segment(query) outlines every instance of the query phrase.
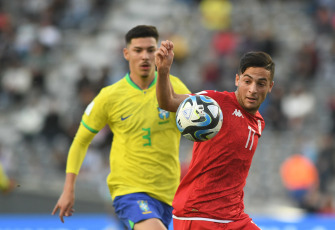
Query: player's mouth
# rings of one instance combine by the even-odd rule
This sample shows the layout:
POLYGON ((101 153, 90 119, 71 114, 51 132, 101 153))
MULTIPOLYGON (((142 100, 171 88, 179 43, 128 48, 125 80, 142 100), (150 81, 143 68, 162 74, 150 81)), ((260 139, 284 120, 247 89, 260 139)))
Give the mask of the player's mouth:
POLYGON ((142 64, 141 63, 140 68, 144 70, 149 70, 151 68, 150 64, 146 64, 148 63, 144 64, 142 64))
POLYGON ((257 102, 257 99, 253 97, 246 97, 246 99, 249 103, 253 103, 257 102))

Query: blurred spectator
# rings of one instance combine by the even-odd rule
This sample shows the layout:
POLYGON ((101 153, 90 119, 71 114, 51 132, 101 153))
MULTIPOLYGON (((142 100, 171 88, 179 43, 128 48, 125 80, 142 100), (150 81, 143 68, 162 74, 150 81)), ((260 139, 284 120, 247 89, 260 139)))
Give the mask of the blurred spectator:
POLYGON ((213 60, 211 61, 206 62, 202 68, 202 79, 203 87, 207 89, 212 89, 214 90, 218 88, 218 85, 221 79, 221 67, 217 60, 213 60))
POLYGON ((237 48, 239 53, 241 54, 245 52, 253 51, 257 49, 257 42, 256 37, 254 33, 255 32, 253 26, 249 20, 247 20, 242 24, 243 29, 239 34, 239 43, 237 48))
POLYGON ((37 137, 42 128, 43 123, 47 109, 45 98, 39 98, 38 95, 32 94, 25 100, 25 103, 15 115, 11 118, 14 124, 14 128, 15 128, 21 132, 26 141, 31 142, 37 137))
POLYGON ((34 41, 29 50, 29 52, 24 60, 24 63, 28 66, 34 70, 38 71, 39 70, 46 70, 50 61, 49 60, 49 56, 47 53, 47 48, 37 41, 34 41))
POLYGON ((41 44, 49 49, 49 50, 54 48, 61 43, 62 36, 60 30, 54 25, 52 23, 50 19, 46 17, 46 18, 43 19, 40 26, 38 30, 38 40, 41 44))
POLYGON ((316 16, 315 14, 316 19, 315 21, 316 23, 315 28, 316 26, 316 31, 320 34, 329 34, 333 32, 332 20, 332 16, 331 11, 327 5, 328 4, 322 5, 322 4, 318 6, 316 10, 316 16))
POLYGON ((14 61, 3 73, 2 82, 1 82, 5 93, 10 96, 10 101, 15 104, 21 102, 29 91, 32 85, 32 74, 29 68, 28 68, 18 61, 14 61))
POLYGON ((298 51, 294 60, 292 68, 293 70, 293 74, 297 79, 301 79, 301 81, 308 83, 313 84, 313 80, 316 76, 316 72, 318 68, 319 63, 319 59, 315 44, 315 42, 309 42, 304 44, 303 44, 301 48, 298 51))
POLYGON ((316 165, 319 173, 320 181, 320 191, 323 193, 328 194, 326 193, 331 193, 331 189, 330 186, 335 183, 335 151, 334 136, 332 135, 327 134, 323 136, 321 140, 321 144, 317 157, 316 165))
POLYGON ((21 59, 27 58, 28 53, 31 51, 32 47, 36 41, 37 39, 37 34, 38 26, 36 25, 36 21, 35 21, 30 17, 28 17, 24 19, 24 21, 19 25, 18 25, 15 36, 14 44, 13 45, 15 50, 18 54, 21 59))
POLYGON ((102 88, 98 88, 98 84, 97 86, 96 82, 93 82, 90 77, 90 69, 86 67, 82 67, 81 70, 81 75, 79 80, 77 83, 77 95, 79 96, 80 104, 82 107, 82 109, 86 108, 86 107, 94 98, 100 90, 102 88))
POLYGON ((287 158, 282 164, 280 168, 280 172, 282 180, 284 186, 287 190, 292 198, 296 201, 299 207, 309 212, 334 212, 332 201, 330 197, 322 195, 319 191, 319 185, 318 172, 316 166, 306 157, 301 154, 294 154, 287 158))
POLYGON ((260 111, 262 115, 263 115, 267 125, 274 130, 281 131, 287 130, 287 119, 283 113, 281 108, 282 100, 284 93, 285 92, 283 88, 279 86, 273 88, 272 92, 269 94, 267 100, 270 101, 265 103, 266 107, 261 106, 260 111))
POLYGON ((289 93, 283 96, 282 101, 281 107, 283 114, 287 117, 288 121, 289 128, 296 130, 302 130, 306 118, 314 112, 315 108, 315 95, 308 91, 300 84, 296 84, 289 93))
POLYGON ((214 33, 212 40, 212 44, 215 51, 219 57, 230 55, 235 52, 238 44, 238 37, 235 33, 228 31, 221 31, 214 33))
POLYGON ((202 0, 199 5, 202 18, 202 20, 204 27, 210 30, 216 30, 223 31, 229 29, 231 25, 231 15, 233 6, 232 5, 229 0, 202 0))
POLYGON ((14 59, 16 58, 11 45, 15 35, 15 31, 12 18, 9 13, 5 11, 1 4, 0 5, 0 60, 1 64, 0 67, 0 71, 3 71, 4 67, 8 64, 14 59))
POLYGON ((265 52, 271 55, 272 56, 276 56, 277 48, 278 45, 276 40, 271 29, 267 29, 269 30, 265 30, 260 33, 256 43, 257 49, 265 52))
POLYGON ((283 184, 292 194, 292 196, 301 202, 305 194, 311 189, 317 186, 319 182, 318 179, 318 173, 316 168, 314 164, 307 158, 301 154, 294 154, 287 158, 282 164, 280 168, 280 172, 283 184))
POLYGON ((82 24, 86 21, 89 15, 92 2, 93 1, 87 0, 68 0, 66 9, 64 12, 64 16, 61 21, 62 23, 62 28, 72 28, 72 29, 76 28, 80 28, 82 24))
POLYGON ((177 34, 172 34, 174 35, 170 36, 169 40, 173 41, 174 45, 174 61, 176 61, 176 64, 180 64, 188 57, 189 53, 189 49, 188 42, 184 36, 177 34))
POLYGON ((330 130, 329 130, 332 135, 335 136, 335 94, 331 94, 333 95, 329 96, 328 103, 327 105, 330 112, 330 130))
POLYGON ((41 131, 40 133, 43 137, 49 144, 53 143, 55 139, 59 136, 60 136, 64 135, 64 131, 61 125, 60 124, 60 117, 58 113, 55 109, 53 109, 45 116, 41 131))
POLYGON ((13 29, 12 20, 9 13, 8 13, 3 9, 1 5, 0 6, 0 32, 2 35, 7 34, 11 34, 13 31, 14 33, 13 29))

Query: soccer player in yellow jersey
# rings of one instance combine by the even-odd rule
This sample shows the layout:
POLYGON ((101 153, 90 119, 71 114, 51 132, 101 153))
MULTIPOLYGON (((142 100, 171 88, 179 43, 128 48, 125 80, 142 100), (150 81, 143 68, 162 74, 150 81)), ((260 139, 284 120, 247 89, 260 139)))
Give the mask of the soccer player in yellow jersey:
POLYGON ((8 177, 5 172, 1 164, 0 165, 0 191, 2 194, 6 194, 12 191, 14 188, 16 184, 15 181, 9 178, 8 177))
MULTIPOLYGON (((66 170, 66 177, 63 191, 52 213, 55 214, 59 208, 59 218, 64 222, 63 216, 71 216, 73 212, 75 185, 76 178, 88 147, 95 134, 107 124, 113 133, 113 141, 110 154, 110 167, 111 171, 107 178, 107 182, 113 201, 113 206, 118 217, 127 229, 144 230, 160 230, 167 229, 172 217, 172 201, 179 182, 180 175, 179 150, 180 134, 175 123, 175 113, 168 112, 159 108, 156 96, 155 52, 157 48, 159 34, 154 26, 140 25, 131 29, 125 36, 126 46, 123 51, 124 57, 129 63, 129 72, 119 81, 102 89, 92 102, 88 106, 83 115, 81 123, 69 151, 66 170)), ((182 94, 190 93, 186 86, 176 77, 170 76, 174 90, 182 94)))

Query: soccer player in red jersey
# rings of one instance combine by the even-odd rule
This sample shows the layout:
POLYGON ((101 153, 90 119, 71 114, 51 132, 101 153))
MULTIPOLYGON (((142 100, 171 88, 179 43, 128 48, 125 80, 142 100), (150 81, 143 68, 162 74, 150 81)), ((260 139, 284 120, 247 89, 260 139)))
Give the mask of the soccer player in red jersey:
MULTIPOLYGON (((264 121, 258 110, 261 104, 272 90, 275 65, 270 56, 263 52, 248 52, 242 56, 237 74, 235 78, 236 92, 207 90, 199 93, 210 97, 217 101, 223 113, 223 124, 219 133, 213 138, 207 141, 194 143, 192 158, 188 172, 182 180, 174 197, 173 206, 174 230, 189 229, 196 230, 216 229, 245 230, 256 230, 260 229, 244 211, 243 190, 257 144, 265 125, 264 121)), ((160 48, 155 53, 158 76, 156 93, 160 108, 170 111, 176 111, 179 105, 188 95, 177 94, 173 91, 168 77, 173 60, 173 43, 169 41, 163 41, 160 48)))

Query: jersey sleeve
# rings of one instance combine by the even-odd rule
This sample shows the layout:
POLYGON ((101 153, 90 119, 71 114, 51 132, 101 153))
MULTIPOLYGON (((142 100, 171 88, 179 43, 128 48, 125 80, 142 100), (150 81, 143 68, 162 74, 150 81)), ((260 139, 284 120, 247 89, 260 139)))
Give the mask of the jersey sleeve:
POLYGON ((69 150, 67 161, 66 169, 66 173, 73 173, 78 174, 80 170, 81 166, 86 154, 88 148, 96 133, 97 133, 106 125, 107 121, 107 116, 105 112, 105 100, 104 102, 105 96, 104 89, 102 89, 98 95, 94 99, 87 107, 82 117, 81 123, 74 139, 69 150))
POLYGON ((107 123, 107 119, 108 117, 106 109, 107 97, 104 89, 101 90, 101 91, 87 107, 82 117, 82 121, 81 122, 86 129, 87 129, 93 133, 98 133, 107 123))
POLYGON ((71 173, 78 174, 81 166, 86 154, 88 148, 95 135, 95 133, 94 133, 89 130, 82 124, 80 124, 79 128, 73 141, 70 148, 68 155, 66 169, 66 173, 71 173))

